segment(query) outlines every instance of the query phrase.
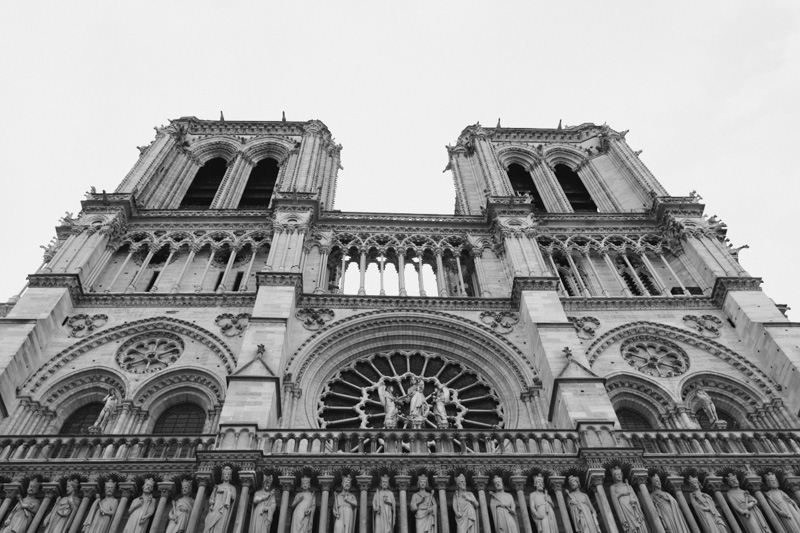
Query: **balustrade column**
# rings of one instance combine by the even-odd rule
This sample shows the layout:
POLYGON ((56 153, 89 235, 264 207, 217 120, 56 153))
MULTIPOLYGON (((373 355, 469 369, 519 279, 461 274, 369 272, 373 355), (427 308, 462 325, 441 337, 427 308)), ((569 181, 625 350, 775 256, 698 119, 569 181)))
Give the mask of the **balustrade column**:
POLYGON ((573 531, 570 520, 569 510, 566 504, 563 492, 564 488, 565 476, 550 476, 549 481, 549 487, 555 494, 564 528, 564 533, 573 533, 573 531))
POLYGON ((318 533, 327 533, 327 525, 329 512, 328 509, 329 497, 330 491, 333 485, 334 479, 334 475, 319 475, 318 479, 321 489, 321 500, 318 533))
POLYGON ((727 500, 724 496, 722 491, 723 485, 721 477, 713 476, 707 476, 705 480, 705 485, 706 491, 712 493, 724 515, 731 533, 742 533, 742 532, 728 504, 727 500))
POLYGON ((607 265, 611 271, 618 283, 622 290, 622 294, 627 297, 631 297, 633 296, 629 288, 620 275, 616 267, 610 257, 607 251, 600 252, 607 265))
POLYGON ((595 493, 600 512, 599 514, 606 533, 619 533, 604 487, 605 473, 604 469, 590 469, 587 473, 587 484, 595 493))
POLYGON ((419 296, 427 296, 424 288, 423 273, 423 256, 421 252, 417 254, 418 261, 417 268, 419 291, 419 296))
POLYGON ((109 528, 108 533, 117 533, 123 517, 127 509, 128 503, 131 497, 135 495, 136 485, 134 482, 121 482, 119 485, 121 493, 121 497, 109 528))
POLYGON ((398 487, 399 499, 399 506, 397 509, 397 515, 399 519, 399 533, 408 533, 408 512, 407 495, 410 484, 411 476, 406 474, 395 475, 395 483, 398 487))
POLYGON ((585 296, 591 296, 580 274, 570 251, 567 251, 566 254, 567 260, 572 270, 581 290, 582 294, 585 296))
MULTIPOLYGON (((82 527, 85 514, 97 491, 97 483, 89 482, 87 483, 82 483, 80 489, 83 495, 81 502, 73 517, 69 530, 69 533, 76 533, 82 527)), ((0 507, 0 517, 1 519, 4 513, 2 507, 0 507)), ((5 506, 5 502, 4 500, 3 506, 5 506)))
POLYGON ((360 493, 359 496, 359 533, 368 533, 368 494, 370 487, 372 476, 370 475, 358 475, 356 478, 360 493))
POLYGON ((136 290, 136 286, 149 265, 151 259, 155 252, 152 248, 152 246, 148 247, 148 252, 140 268, 135 275, 133 279, 127 288, 126 287, 125 293, 131 293, 136 290))
POLYGON ((320 263, 316 286, 314 293, 327 293, 327 266, 329 254, 329 249, 325 247, 320 248, 321 256, 320 263))
POLYGON ((189 266, 192 262, 196 254, 197 250, 195 246, 191 246, 189 252, 189 253, 176 281, 173 285, 170 291, 173 294, 178 293, 181 287, 181 283, 189 266))
POLYGON ((195 287, 195 293, 199 293, 202 292, 203 286, 209 270, 213 261, 214 257, 217 251, 212 247, 210 250, 210 254, 207 262, 199 282, 195 287))
POLYGON ((518 499, 517 512, 521 517, 521 519, 525 533, 533 533, 533 531, 528 510, 528 505, 525 498, 524 489, 526 480, 526 476, 520 475, 512 475, 510 479, 512 487, 515 491, 518 499))
POLYGON ((174 483, 170 482, 160 482, 156 485, 160 495, 157 507, 151 522, 151 528, 152 533, 156 533, 163 516, 168 501, 172 495, 174 483))
POLYGON ((252 243, 250 247, 251 253, 251 257, 248 263, 248 266, 245 273, 241 284, 239 288, 239 292, 246 292, 248 289, 248 285, 256 257, 257 249, 252 243))
POLYGON ((467 296, 464 287, 464 280, 462 268, 460 260, 460 254, 456 256, 456 261, 458 276, 459 283, 458 288, 459 296, 467 296))
POLYGON ((405 249, 397 249, 398 265, 398 274, 399 296, 407 296, 407 292, 405 286, 405 249))
MULTIPOLYGON (((285 533, 288 520, 288 513, 290 492, 294 486, 295 480, 294 476, 279 476, 279 481, 282 491, 281 502, 277 533, 285 533)), ((185 533, 192 533, 188 531, 185 533)))
POLYGON ((437 282, 438 294, 441 297, 447 297, 448 295, 447 285, 443 263, 442 259, 442 255, 443 251, 440 249, 435 249, 435 256, 437 268, 436 277, 437 282))
POLYGON ((366 295, 365 286, 366 262, 367 256, 367 252, 365 248, 360 251, 359 272, 359 284, 358 295, 366 295))
POLYGON ((210 477, 197 477, 198 487, 194 502, 186 529, 185 533, 195 533, 199 520, 202 509, 205 503, 205 497, 206 487, 210 482, 210 477))
POLYGON ((104 292, 108 293, 112 291, 114 285, 124 270, 132 256, 135 250, 131 249, 123 261, 117 272, 107 287, 104 292))
POLYGON ((255 476, 255 471, 248 471, 246 472, 240 472, 239 476, 241 484, 241 490, 237 512, 234 524, 233 533, 242 533, 246 517, 247 510, 250 508, 249 496, 250 488, 254 484, 255 476))
POLYGON ((652 275, 657 284, 659 285, 663 295, 667 297, 672 297, 671 292, 663 281, 654 267, 647 256, 646 252, 642 251, 644 252, 639 253, 639 256, 646 267, 652 275))
POLYGON ((686 500, 683 490, 684 478, 681 476, 667 476, 667 485, 672 488, 676 499, 684 517, 692 533, 702 533, 686 500))
POLYGON ((602 280, 599 275, 593 262, 591 259, 589 252, 584 252, 583 255, 586 260, 586 262, 589 266, 601 290, 602 295, 607 297, 609 294, 607 290, 604 286, 602 280))
POLYGON ((775 533, 798 533, 796 532, 787 532, 782 523, 775 513, 773 509, 766 500, 762 491, 762 480, 760 476, 747 476, 746 481, 748 486, 747 488, 752 491, 754 496, 767 519, 770 523, 775 533))
POLYGON ((440 518, 441 524, 439 528, 439 533, 450 533, 448 515, 447 497, 446 492, 449 482, 449 475, 438 475, 433 478, 438 491, 439 501, 440 518))
POLYGON ((36 533, 50 505, 51 501, 59 496, 59 483, 49 482, 47 483, 43 483, 44 496, 36 513, 27 530, 27 533, 36 533))
POLYGON ((488 481, 488 475, 473 475, 473 481, 477 491, 478 497, 482 528, 484 533, 491 533, 491 526, 487 501, 485 492, 488 481))
POLYGON ((233 265, 239 252, 232 246, 230 248, 230 255, 225 269, 222 277, 216 291, 217 294, 221 294, 225 292, 228 278, 233 265))
POLYGON ((379 295, 385 295, 384 280, 385 260, 386 260, 385 256, 382 252, 379 257, 379 262, 380 286, 379 295))

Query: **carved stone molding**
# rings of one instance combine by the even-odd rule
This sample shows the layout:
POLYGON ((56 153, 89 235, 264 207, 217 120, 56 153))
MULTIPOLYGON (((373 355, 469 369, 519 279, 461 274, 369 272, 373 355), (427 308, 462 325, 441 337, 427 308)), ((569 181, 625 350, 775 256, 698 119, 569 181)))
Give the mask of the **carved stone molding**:
POLYGON ((215 320, 215 324, 220 327, 222 334, 228 337, 232 337, 240 335, 248 326, 251 315, 248 313, 240 313, 236 315, 229 313, 224 313, 217 316, 215 320))
POLYGON ((558 291, 559 277, 515 277, 513 281, 511 296, 512 307, 518 310, 521 299, 521 293, 524 291, 558 291))
POLYGON ((480 321, 492 328, 496 333, 505 334, 509 333, 513 330, 513 326, 519 322, 519 314, 511 311, 500 311, 496 312, 490 311, 484 311, 479 315, 480 321))
POLYGON ((166 307, 174 308, 195 307, 235 307, 252 308, 255 303, 255 291, 246 293, 182 293, 175 294, 159 293, 141 293, 137 294, 111 293, 107 294, 91 293, 83 295, 76 299, 76 306, 85 307, 166 307))
POLYGON ((478 311, 483 310, 503 311, 512 309, 508 298, 436 297, 428 297, 372 296, 366 296, 335 294, 313 294, 303 293, 299 298, 298 307, 307 308, 326 308, 335 309, 339 308, 352 309, 395 309, 399 308, 478 311))
POLYGON ((718 338, 720 335, 720 328, 722 325, 722 321, 717 317, 713 315, 704 315, 700 316, 692 315, 684 315, 683 320, 687 328, 694 330, 703 335, 710 338, 718 338))
POLYGON ((602 298, 562 297, 561 301, 565 311, 571 312, 592 311, 643 310, 672 309, 719 309, 718 305, 708 297, 676 297, 672 298, 658 297, 602 298))
POLYGON ((68 336, 70 337, 81 338, 86 336, 105 325, 108 320, 108 316, 104 314, 86 315, 88 314, 77 314, 68 318, 66 325, 70 330, 68 336))
POLYGON ((711 298, 718 306, 722 306, 729 291, 757 291, 761 290, 762 278, 754 277, 717 277, 711 294, 711 298))
POLYGON ((600 327, 600 322, 597 318, 589 316, 581 317, 567 316, 568 320, 575 326, 576 333, 578 337, 584 340, 589 340, 596 336, 596 328, 600 327))
POLYGON ((335 314, 331 309, 323 308, 304 308, 297 311, 295 315, 301 322, 304 328, 312 331, 316 331, 335 318, 335 314))

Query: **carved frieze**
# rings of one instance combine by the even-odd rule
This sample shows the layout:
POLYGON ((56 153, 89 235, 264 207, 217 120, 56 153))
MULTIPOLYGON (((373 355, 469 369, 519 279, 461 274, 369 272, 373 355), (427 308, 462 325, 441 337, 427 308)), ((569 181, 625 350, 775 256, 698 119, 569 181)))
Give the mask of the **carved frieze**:
POLYGON ((228 337, 232 337, 240 335, 247 328, 251 315, 248 313, 240 313, 236 315, 229 313, 224 313, 217 316, 215 320, 215 324, 220 327, 222 334, 228 337))
POLYGON ((505 334, 509 333, 513 330, 513 326, 519 322, 519 314, 511 311, 484 311, 479 315, 480 321, 487 325, 493 330, 498 333, 505 334))
POLYGON ((596 328, 600 327, 600 322, 597 318, 589 316, 580 317, 568 316, 568 320, 575 326, 577 336, 582 339, 587 340, 592 339, 596 334, 596 328))
POLYGON ((301 322, 304 328, 313 331, 318 330, 335 317, 333 310, 325 308, 304 308, 297 311, 295 315, 301 322))
POLYGON ((77 314, 68 318, 66 325, 66 327, 70 330, 68 336, 77 338, 84 337, 105 325, 108 320, 108 316, 104 314, 86 315, 88 314, 77 314))
POLYGON ((701 316, 691 315, 686 315, 682 318, 686 326, 709 338, 718 338, 720 335, 720 328, 722 325, 722 321, 716 316, 706 314, 701 316))

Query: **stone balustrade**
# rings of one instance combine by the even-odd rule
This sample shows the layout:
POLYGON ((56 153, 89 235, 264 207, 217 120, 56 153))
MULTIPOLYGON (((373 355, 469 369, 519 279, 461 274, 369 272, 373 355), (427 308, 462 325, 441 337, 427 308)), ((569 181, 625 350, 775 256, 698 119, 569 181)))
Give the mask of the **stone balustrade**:
POLYGON ((632 431, 616 432, 615 437, 619 446, 623 447, 643 449, 647 454, 679 455, 696 454, 758 454, 800 454, 800 431, 750 430, 662 430, 658 431, 632 431))

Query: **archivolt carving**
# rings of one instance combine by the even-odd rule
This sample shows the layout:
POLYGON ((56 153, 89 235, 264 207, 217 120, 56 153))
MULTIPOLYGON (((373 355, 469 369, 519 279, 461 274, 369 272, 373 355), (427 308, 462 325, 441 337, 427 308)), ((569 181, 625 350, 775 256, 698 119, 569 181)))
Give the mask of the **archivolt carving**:
MULTIPOLYGON (((135 397, 133 402, 137 405, 147 404, 149 400, 164 390, 184 385, 194 387, 200 390, 218 405, 223 404, 225 393, 225 386, 215 377, 202 370, 181 368, 160 374, 149 382, 145 383, 135 397)), ((210 409, 213 405, 204 405, 205 409, 210 409)))
POLYGON ((125 379, 108 369, 94 368, 67 376, 56 383, 44 393, 42 404, 47 406, 57 402, 61 398, 70 393, 85 386, 94 385, 105 390, 112 388, 117 392, 120 398, 125 399, 126 395, 127 387, 125 379))
POLYGON ((286 371, 296 371, 298 383, 302 378, 309 364, 326 351, 329 346, 342 338, 356 336, 359 330, 371 329, 381 325, 401 325, 411 327, 439 322, 449 335, 465 337, 482 346, 494 355, 499 356, 516 376, 524 389, 529 384, 516 360, 525 362, 534 382, 538 382, 539 374, 528 357, 510 342, 487 327, 461 317, 441 312, 407 309, 391 311, 380 310, 350 316, 322 328, 302 343, 289 359, 286 365, 286 371), (512 352, 516 357, 511 357, 512 352), (299 363, 299 368, 294 370, 299 363))
POLYGON ((244 156, 257 163, 262 159, 271 157, 281 163, 289 153, 295 147, 294 143, 286 138, 277 136, 259 136, 247 141, 243 149, 244 156))
POLYGON ((191 151, 198 159, 204 163, 209 160, 216 157, 223 157, 227 161, 229 167, 233 162, 242 144, 235 137, 229 136, 214 136, 216 137, 199 140, 192 144, 191 151))
POLYGON ((127 323, 86 337, 53 357, 32 374, 18 390, 32 393, 36 392, 49 377, 78 356, 105 344, 139 333, 159 331, 165 331, 189 337, 201 343, 211 350, 223 363, 228 373, 232 373, 236 365, 236 358, 224 342, 214 334, 190 322, 169 317, 153 317, 127 323))
POLYGON ((781 386, 775 382, 763 371, 745 357, 717 342, 672 326, 646 321, 639 321, 620 326, 605 333, 590 345, 586 352, 588 361, 591 366, 602 352, 610 345, 620 340, 636 335, 645 334, 659 336, 675 341, 679 341, 694 346, 707 352, 728 363, 739 370, 750 379, 752 379, 764 393, 771 396, 776 391, 782 390, 781 386))
POLYGON ((687 378, 681 386, 681 397, 688 405, 692 405, 697 391, 700 387, 707 392, 717 401, 721 396, 728 405, 722 407, 735 408, 743 418, 767 403, 752 392, 747 385, 733 378, 717 374, 704 373, 699 375, 695 374, 687 378))
POLYGON ((616 404, 617 401, 625 396, 632 395, 636 396, 658 411, 659 415, 665 414, 676 407, 676 403, 669 393, 656 384, 650 381, 645 378, 641 378, 627 374, 618 374, 607 378, 605 386, 612 404, 616 404))

